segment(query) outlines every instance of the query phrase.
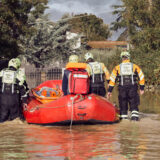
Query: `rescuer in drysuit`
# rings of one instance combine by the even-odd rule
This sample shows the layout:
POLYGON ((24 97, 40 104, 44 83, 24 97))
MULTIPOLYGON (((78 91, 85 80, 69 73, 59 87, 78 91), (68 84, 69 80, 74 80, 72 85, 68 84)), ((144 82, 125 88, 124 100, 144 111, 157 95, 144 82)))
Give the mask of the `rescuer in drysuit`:
POLYGON ((7 120, 13 120, 18 117, 20 117, 21 119, 22 113, 22 105, 26 105, 27 99, 28 94, 29 90, 27 86, 27 84, 25 80, 25 75, 23 70, 21 69, 20 68, 21 63, 19 59, 18 58, 14 58, 10 60, 8 64, 8 68, 1 70, 0 75, 0 122, 3 122, 7 120))
MULTIPOLYGON (((88 77, 86 76, 89 74, 86 72, 85 68, 86 70, 86 64, 84 63, 79 63, 79 59, 77 55, 71 55, 69 58, 69 62, 67 63, 66 68, 64 71, 62 82, 62 90, 65 96, 66 95, 67 95, 71 93, 72 92, 73 92, 71 88, 72 88, 71 85, 70 79, 71 75, 71 71, 72 72, 76 69, 84 71, 84 74, 86 74, 87 73, 88 74, 87 75, 83 75, 82 75, 83 77, 88 78, 89 76, 88 77)), ((79 85, 82 83, 84 83, 84 87, 85 86, 88 86, 89 89, 89 83, 88 85, 86 80, 85 83, 84 82, 82 79, 82 81, 80 80, 81 82, 80 81, 79 85)), ((83 86, 82 89, 80 87, 78 92, 82 92, 81 91, 83 92, 83 86)), ((77 74, 78 76, 78 71, 77 74)), ((81 73, 83 74, 83 72, 81 73)), ((73 79, 72 81, 74 81, 73 79)), ((76 94, 75 92, 74 94, 76 94)))
POLYGON ((107 97, 109 98, 111 95, 111 93, 117 81, 118 81, 119 85, 118 88, 119 94, 118 98, 119 100, 120 114, 120 118, 123 119, 128 119, 128 103, 130 106, 131 116, 131 120, 138 121, 139 119, 139 110, 138 106, 140 103, 140 98, 138 92, 138 83, 139 81, 140 90, 140 94, 141 96, 144 92, 144 85, 145 81, 144 79, 144 75, 142 71, 139 66, 130 62, 130 56, 129 52, 125 51, 126 52, 121 52, 121 56, 122 62, 121 64, 116 66, 113 70, 111 74, 110 79, 107 97))
POLYGON ((106 93, 105 84, 104 85, 105 79, 109 84, 109 79, 110 75, 109 72, 105 66, 104 63, 100 63, 96 61, 94 61, 92 53, 86 53, 85 56, 85 58, 87 65, 86 69, 90 76, 90 93, 94 93, 101 96, 105 97, 106 93))

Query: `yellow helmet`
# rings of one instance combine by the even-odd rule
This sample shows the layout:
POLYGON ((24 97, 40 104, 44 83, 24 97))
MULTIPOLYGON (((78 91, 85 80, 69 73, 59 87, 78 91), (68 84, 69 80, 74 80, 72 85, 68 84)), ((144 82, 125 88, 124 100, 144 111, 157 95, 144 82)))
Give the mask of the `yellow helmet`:
POLYGON ((11 66, 17 69, 20 67, 21 63, 19 58, 14 58, 10 60, 8 64, 8 67, 12 67, 11 66))
POLYGON ((121 56, 121 58, 124 57, 128 57, 126 58, 130 59, 130 53, 126 51, 125 51, 121 52, 120 58, 121 56))
POLYGON ((78 63, 79 59, 77 55, 71 55, 69 58, 69 62, 78 63))
POLYGON ((86 61, 90 58, 93 59, 93 57, 92 53, 88 53, 90 52, 86 53, 84 57, 86 61))

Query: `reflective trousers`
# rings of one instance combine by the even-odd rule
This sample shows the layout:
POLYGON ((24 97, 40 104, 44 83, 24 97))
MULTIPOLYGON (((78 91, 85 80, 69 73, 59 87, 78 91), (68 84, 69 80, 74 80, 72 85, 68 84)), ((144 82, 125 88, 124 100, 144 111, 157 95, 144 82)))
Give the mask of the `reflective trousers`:
POLYGON ((128 106, 130 106, 129 110, 132 112, 133 111, 139 111, 138 106, 140 103, 140 98, 138 92, 138 87, 135 83, 135 85, 123 86, 119 86, 118 91, 119 89, 119 97, 118 95, 119 103, 120 111, 120 115, 128 115, 128 106))

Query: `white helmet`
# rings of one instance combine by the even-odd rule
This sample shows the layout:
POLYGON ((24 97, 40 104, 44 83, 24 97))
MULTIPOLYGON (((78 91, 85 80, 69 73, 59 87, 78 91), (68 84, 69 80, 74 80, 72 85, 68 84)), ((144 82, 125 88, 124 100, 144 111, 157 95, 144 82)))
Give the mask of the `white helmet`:
POLYGON ((12 67, 11 66, 17 69, 20 67, 21 63, 19 58, 14 58, 10 60, 8 64, 8 67, 12 67))
POLYGON ((86 61, 90 58, 93 59, 93 57, 92 53, 88 53, 90 52, 86 53, 84 57, 86 61))
POLYGON ((122 51, 120 56, 121 58, 124 57, 128 57, 126 58, 130 59, 130 53, 126 51, 123 52, 122 51))
POLYGON ((69 62, 78 63, 79 59, 77 55, 71 55, 69 58, 69 62))

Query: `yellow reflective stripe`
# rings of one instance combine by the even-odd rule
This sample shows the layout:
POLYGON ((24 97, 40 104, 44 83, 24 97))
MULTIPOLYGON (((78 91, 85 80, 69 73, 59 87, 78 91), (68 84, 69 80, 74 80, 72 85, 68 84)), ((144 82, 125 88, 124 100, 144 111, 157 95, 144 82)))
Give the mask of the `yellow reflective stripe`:
POLYGON ((114 75, 112 76, 110 76, 110 80, 114 82, 115 82, 116 78, 114 75))
POLYGON ((110 80, 113 82, 115 82, 115 78, 111 77, 110 76, 110 80))
POLYGON ((139 66, 138 67, 135 63, 133 66, 134 73, 136 70, 137 70, 140 81, 139 82, 140 85, 144 85, 145 81, 144 79, 144 75, 142 71, 139 66))
POLYGON ((115 84, 115 78, 111 76, 110 78, 109 85, 114 86, 115 84))
POLYGON ((116 79, 116 74, 115 76, 113 72, 112 71, 111 77, 115 79, 116 79))
POLYGON ((119 65, 118 67, 117 65, 113 70, 111 74, 110 79, 109 85, 111 86, 115 86, 115 80, 117 76, 117 71, 121 70, 120 69, 119 65))
POLYGON ((140 80, 140 81, 144 79, 144 75, 142 71, 140 69, 139 75, 138 73, 140 80))
POLYGON ((143 80, 144 79, 144 75, 141 75, 140 78, 140 80, 143 80))
POLYGON ((140 69, 139 75, 138 73, 139 77, 141 77, 143 76, 143 73, 140 69))
POLYGON ((140 69, 139 76, 141 76, 143 74, 141 70, 140 69))

